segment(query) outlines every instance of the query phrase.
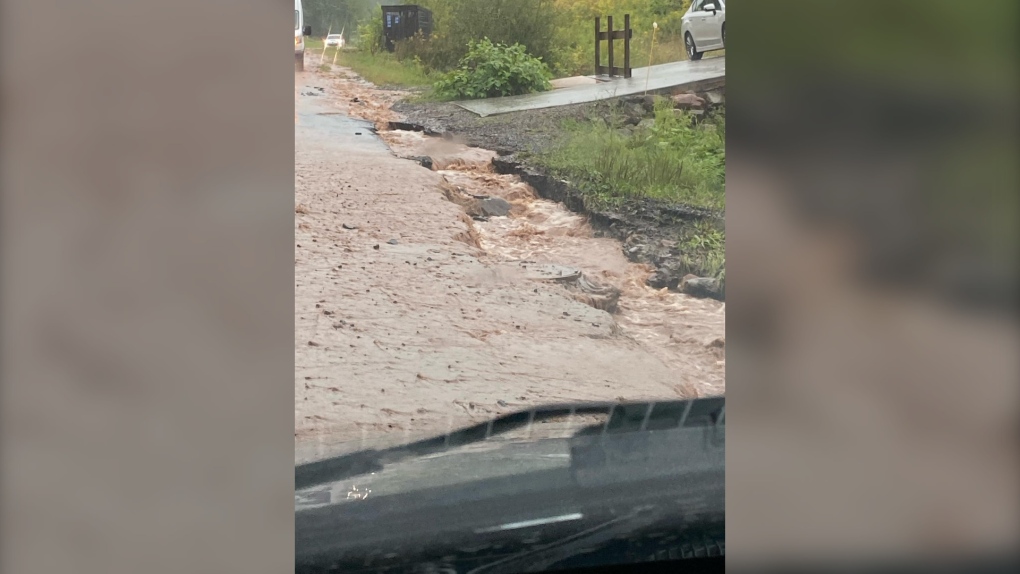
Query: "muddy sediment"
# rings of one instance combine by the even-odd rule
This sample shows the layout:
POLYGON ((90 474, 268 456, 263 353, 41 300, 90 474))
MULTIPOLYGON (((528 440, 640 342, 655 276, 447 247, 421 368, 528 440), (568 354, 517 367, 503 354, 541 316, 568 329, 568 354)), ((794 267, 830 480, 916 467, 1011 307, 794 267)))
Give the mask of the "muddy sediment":
MULTIPOLYGON (((682 289, 697 296, 725 300, 725 283, 714 279, 705 279, 689 290, 684 277, 694 277, 683 257, 683 246, 680 240, 692 224, 709 224, 720 231, 725 229, 724 214, 647 198, 629 199, 610 209, 591 208, 585 200, 582 192, 568 182, 551 175, 543 168, 524 158, 541 152, 554 144, 564 120, 587 121, 594 117, 607 117, 612 113, 623 113, 631 124, 635 124, 651 111, 653 101, 640 95, 610 100, 480 118, 454 104, 395 102, 392 109, 403 116, 385 126, 390 130, 413 131, 474 147, 493 150, 492 165, 497 174, 514 174, 532 187, 540 197, 561 203, 572 211, 587 216, 596 234, 620 240, 625 255, 630 261, 653 266, 653 271, 648 277, 648 285, 654 288, 682 289)), ((707 110, 720 104, 719 92, 713 92, 711 101, 704 102, 707 110)))
MULTIPOLYGON (((641 258, 655 251, 629 249, 619 239, 632 236, 640 230, 665 230, 701 218, 714 217, 710 212, 666 206, 646 206, 641 212, 645 226, 639 228, 626 216, 608 213, 586 213, 578 191, 564 183, 495 153, 418 131, 393 130, 379 134, 399 157, 431 157, 445 198, 461 207, 471 218, 477 244, 493 264, 516 264, 533 279, 558 282, 573 299, 613 315, 613 332, 641 341, 663 361, 682 370, 687 358, 674 344, 693 323, 706 320, 722 329, 725 311, 722 302, 698 299, 666 289, 667 285, 656 285, 654 277, 662 275, 662 269, 641 258), (508 211, 494 216, 484 212, 483 202, 495 200, 507 203, 508 211)), ((697 343, 724 360, 724 338, 719 336, 697 343)))
MULTIPOLYGON (((631 262, 650 265, 653 269, 647 280, 649 287, 677 290, 689 272, 680 259, 681 247, 678 240, 684 227, 707 221, 719 229, 724 229, 723 215, 708 210, 665 202, 647 198, 630 200, 611 210, 591 209, 585 201, 583 192, 566 181, 551 175, 541 168, 527 162, 516 154, 500 155, 496 152, 459 144, 455 136, 437 134, 434 130, 405 122, 388 122, 387 127, 391 130, 383 137, 392 144, 396 140, 411 138, 427 139, 445 143, 432 145, 462 146, 466 149, 476 149, 475 161, 488 161, 494 174, 515 176, 541 198, 560 203, 569 210, 587 217, 596 235, 614 238, 621 242, 624 254, 631 262)), ((427 149, 406 150, 402 151, 402 156, 443 172, 448 166, 430 155, 427 149)), ((723 286, 710 289, 698 289, 691 294, 722 300, 726 297, 723 286)), ((463 204, 471 216, 478 216, 482 211, 474 198, 466 197, 463 204)), ((455 180, 460 179, 459 175, 447 174, 455 180)), ((448 196, 453 202, 460 200, 448 196)))
POLYGON ((304 73, 297 78, 295 213, 295 442, 316 452, 323 445, 382 439, 399 442, 530 406, 561 402, 642 400, 722 394, 725 386, 725 303, 647 286, 651 266, 629 260, 617 239, 601 234, 588 217, 547 198, 517 175, 500 173, 492 165, 498 153, 425 133, 386 129, 400 118, 386 105, 401 94, 387 93, 347 74, 304 73), (373 122, 379 138, 362 123, 344 116, 373 122))
MULTIPOLYGON (((725 300, 725 283, 708 278, 712 286, 687 289, 684 280, 692 271, 683 260, 683 248, 680 239, 692 224, 706 221, 721 232, 725 229, 724 214, 649 198, 629 199, 611 209, 590 208, 580 190, 524 158, 530 154, 540 153, 556 143, 563 120, 588 121, 622 112, 632 125, 651 112, 652 100, 643 96, 631 96, 595 102, 510 113, 482 118, 452 103, 405 101, 399 92, 378 89, 362 79, 344 74, 345 93, 355 95, 337 103, 352 114, 373 121, 384 139, 398 137, 392 134, 418 133, 434 140, 477 149, 490 160, 496 173, 515 175, 532 187, 539 197, 559 202, 572 211, 587 216, 596 234, 620 240, 624 254, 631 262, 652 266, 647 282, 652 288, 682 289, 696 296, 725 300)), ((406 150, 398 154, 430 169, 443 169, 426 150, 416 154, 406 150)), ((704 93, 706 111, 723 103, 724 88, 716 88, 711 97, 704 93)))
MULTIPOLYGON (((680 246, 677 240, 683 228, 697 222, 708 221, 720 228, 725 227, 722 215, 706 210, 658 201, 646 198, 627 201, 612 211, 591 209, 587 206, 582 192, 568 182, 553 176, 521 160, 514 155, 493 158, 493 165, 496 172, 516 175, 533 187, 541 197, 562 203, 573 211, 586 215, 598 233, 621 241, 625 255, 633 262, 652 265, 656 270, 648 278, 649 285, 654 288, 678 289, 687 271, 680 259, 680 246)), ((724 291, 720 289, 702 294, 720 300, 724 300, 724 291)))

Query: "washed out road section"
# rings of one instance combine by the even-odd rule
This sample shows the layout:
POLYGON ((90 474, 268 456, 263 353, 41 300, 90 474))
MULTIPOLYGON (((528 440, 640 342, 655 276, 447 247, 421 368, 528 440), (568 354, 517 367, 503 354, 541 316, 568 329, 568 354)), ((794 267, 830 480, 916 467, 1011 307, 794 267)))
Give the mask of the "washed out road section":
MULTIPOLYGON (((505 253, 490 254, 483 248, 493 232, 477 226, 459 205, 443 197, 444 174, 397 157, 370 128, 386 118, 388 107, 376 100, 363 102, 373 91, 360 80, 316 72, 296 73, 295 162, 295 441, 305 460, 340 444, 391 437, 391 442, 444 431, 528 406, 548 403, 676 398, 693 392, 684 379, 697 378, 705 362, 685 371, 640 340, 625 334, 613 316, 577 299, 567 286, 537 276, 505 253), (360 113, 369 123, 350 118, 360 113)), ((707 375, 721 379, 721 360, 707 375)), ((722 331, 722 318, 711 328, 722 331)))

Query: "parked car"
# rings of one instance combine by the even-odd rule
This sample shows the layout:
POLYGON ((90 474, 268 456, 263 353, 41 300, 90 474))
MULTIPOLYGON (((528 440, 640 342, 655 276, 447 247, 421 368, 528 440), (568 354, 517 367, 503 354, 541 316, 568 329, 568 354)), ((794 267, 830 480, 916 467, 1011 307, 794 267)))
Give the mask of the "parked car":
POLYGON ((325 41, 325 46, 329 47, 332 46, 340 48, 344 47, 345 41, 342 34, 329 34, 325 41))
POLYGON ((725 19, 725 0, 694 0, 690 8, 683 16, 681 29, 685 44, 688 59, 695 61, 700 60, 706 51, 725 49, 726 30, 725 19))

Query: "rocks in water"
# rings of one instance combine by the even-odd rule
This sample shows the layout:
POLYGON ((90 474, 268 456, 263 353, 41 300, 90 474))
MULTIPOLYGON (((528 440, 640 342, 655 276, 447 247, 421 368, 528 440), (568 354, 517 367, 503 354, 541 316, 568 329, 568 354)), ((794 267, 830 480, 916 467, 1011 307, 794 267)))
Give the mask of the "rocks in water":
POLYGON ((428 156, 412 156, 407 158, 408 159, 414 161, 426 169, 433 170, 434 166, 434 163, 432 158, 428 156))
POLYGON ((425 130, 423 126, 406 122, 394 121, 389 121, 388 124, 388 129, 392 131, 417 131, 421 132, 425 130))
POLYGON ((721 281, 715 278, 698 277, 693 275, 686 275, 679 283, 679 290, 684 293, 695 297, 710 298, 722 300, 724 298, 723 285, 721 281))
POLYGON ((483 215, 493 217, 500 217, 508 215, 512 207, 510 203, 502 198, 494 197, 490 197, 479 201, 478 205, 483 215))
POLYGON ((597 309, 603 310, 611 314, 615 313, 618 309, 618 304, 621 294, 621 290, 611 285, 601 283, 594 280, 582 273, 574 285, 576 289, 573 294, 574 299, 597 309))
POLYGON ((481 218, 507 216, 512 206, 509 202, 501 198, 488 196, 477 196, 468 193, 458 186, 452 184, 444 178, 440 181, 440 188, 446 199, 462 207, 468 216, 477 219, 481 218))
POLYGON ((646 282, 651 287, 655 289, 672 288, 676 288, 676 279, 672 277, 670 273, 665 269, 660 268, 650 275, 646 282))
POLYGON ((530 280, 555 282, 565 284, 574 284, 580 279, 582 274, 580 270, 575 268, 556 264, 538 264, 531 262, 522 262, 520 265, 521 269, 525 271, 524 276, 530 280))

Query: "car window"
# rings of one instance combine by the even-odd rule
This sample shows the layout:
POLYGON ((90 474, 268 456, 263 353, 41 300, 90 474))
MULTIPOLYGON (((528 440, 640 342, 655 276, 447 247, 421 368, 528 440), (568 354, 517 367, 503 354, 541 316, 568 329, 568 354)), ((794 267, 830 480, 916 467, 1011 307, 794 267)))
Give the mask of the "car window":
POLYGON ((691 11, 700 11, 703 4, 705 0, 694 0, 696 1, 692 4, 691 11))

